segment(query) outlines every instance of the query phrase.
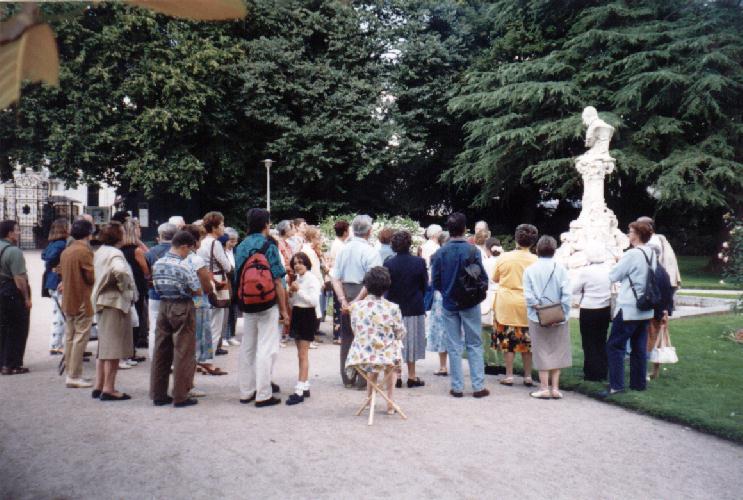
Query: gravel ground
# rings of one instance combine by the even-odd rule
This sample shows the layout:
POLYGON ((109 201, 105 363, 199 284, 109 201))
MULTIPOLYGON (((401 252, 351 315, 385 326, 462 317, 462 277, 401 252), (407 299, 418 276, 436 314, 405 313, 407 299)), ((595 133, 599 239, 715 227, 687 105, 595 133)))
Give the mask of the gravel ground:
MULTIPOLYGON (((0 379, 0 499, 157 498, 592 498, 741 498, 743 447, 683 427, 644 416, 568 392, 562 401, 533 401, 524 386, 503 387, 490 375, 487 380, 492 396, 482 400, 449 398, 447 379, 431 375, 437 367, 436 355, 430 354, 418 371, 428 384, 423 388, 397 390, 396 398, 410 419, 384 415, 381 402, 372 428, 366 425, 366 417, 352 416, 363 399, 363 393, 342 388, 337 370, 339 347, 326 343, 310 353, 312 397, 300 406, 261 408, 239 404, 236 385, 237 347, 217 361, 230 374, 222 377, 198 376, 197 385, 209 394, 194 408, 153 407, 147 397, 149 362, 119 374, 118 387, 132 395, 133 400, 116 404, 91 400, 89 390, 64 388, 64 379, 54 372, 58 358, 48 356, 48 327, 51 310, 50 299, 35 298, 26 364, 32 373, 0 379)), ((292 346, 281 350, 275 377, 285 400, 296 379, 296 354, 292 346)), ((28 252, 32 284, 40 283, 39 252, 28 252)), ((85 376, 93 376, 93 366, 86 362, 85 376)))

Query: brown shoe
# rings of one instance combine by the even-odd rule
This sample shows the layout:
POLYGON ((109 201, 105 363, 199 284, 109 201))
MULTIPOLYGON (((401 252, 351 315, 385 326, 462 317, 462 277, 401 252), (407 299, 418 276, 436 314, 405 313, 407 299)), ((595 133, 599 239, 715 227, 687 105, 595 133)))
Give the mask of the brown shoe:
POLYGON ((473 397, 477 398, 481 398, 489 396, 490 394, 489 390, 486 388, 484 388, 480 390, 473 393, 473 397))

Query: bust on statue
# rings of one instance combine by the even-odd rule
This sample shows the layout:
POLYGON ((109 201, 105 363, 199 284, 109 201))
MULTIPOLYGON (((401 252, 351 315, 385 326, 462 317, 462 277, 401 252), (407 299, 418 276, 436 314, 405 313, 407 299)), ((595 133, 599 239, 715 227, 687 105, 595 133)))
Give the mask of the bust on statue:
POLYGON ((614 132, 614 127, 602 120, 593 106, 587 106, 582 113, 582 121, 587 127, 585 145, 589 150, 575 159, 575 165, 582 178, 584 186, 581 211, 577 220, 571 222, 569 231, 561 236, 562 244, 556 256, 570 269, 576 269, 588 264, 583 251, 589 242, 596 241, 604 246, 606 260, 613 263, 621 256, 622 252, 628 245, 628 238, 619 230, 616 216, 606 205, 604 195, 604 178, 614 171, 616 161, 609 153, 610 142, 614 132))

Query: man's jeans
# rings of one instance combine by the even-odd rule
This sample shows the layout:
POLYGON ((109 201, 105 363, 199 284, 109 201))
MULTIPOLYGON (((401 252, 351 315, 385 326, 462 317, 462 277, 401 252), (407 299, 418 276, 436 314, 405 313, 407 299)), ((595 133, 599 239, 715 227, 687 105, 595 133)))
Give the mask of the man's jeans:
POLYGON ((443 314, 446 331, 446 343, 449 357, 451 380, 451 389, 456 392, 463 392, 464 384, 462 370, 462 353, 466 347, 472 387, 475 392, 484 389, 484 371, 483 348, 481 334, 482 327, 480 305, 468 309, 456 311, 443 310, 443 314), (464 341, 460 334, 464 331, 464 341))
POLYGON ((612 321, 611 333, 606 345, 609 373, 609 379, 611 390, 618 391, 624 389, 624 363, 626 344, 629 340, 631 344, 630 365, 630 388, 634 390, 645 390, 646 386, 647 358, 646 360, 647 328, 649 320, 624 321, 621 310, 612 321))

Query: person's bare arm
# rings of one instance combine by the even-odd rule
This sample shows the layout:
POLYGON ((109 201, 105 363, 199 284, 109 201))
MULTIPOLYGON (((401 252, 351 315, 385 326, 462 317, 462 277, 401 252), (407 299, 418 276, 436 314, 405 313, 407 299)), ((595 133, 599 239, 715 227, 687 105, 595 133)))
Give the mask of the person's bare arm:
POLYGON ((32 305, 30 291, 27 274, 23 273, 15 276, 13 278, 16 286, 21 293, 24 299, 26 308, 31 309, 32 305))
POLYGON ((199 293, 194 292, 193 295, 199 295, 203 292, 206 296, 214 293, 212 281, 212 275, 209 271, 207 267, 203 267, 197 271, 197 276, 201 285, 201 289, 197 292, 199 293))
POLYGON ((287 301, 286 297, 286 293, 281 279, 275 279, 274 282, 275 287, 277 296, 277 302, 279 306, 280 316, 285 319, 288 318, 288 313, 286 305, 287 301))

